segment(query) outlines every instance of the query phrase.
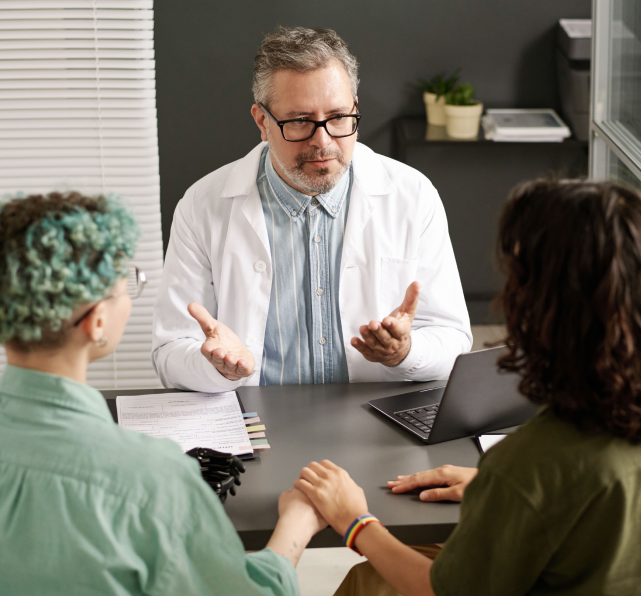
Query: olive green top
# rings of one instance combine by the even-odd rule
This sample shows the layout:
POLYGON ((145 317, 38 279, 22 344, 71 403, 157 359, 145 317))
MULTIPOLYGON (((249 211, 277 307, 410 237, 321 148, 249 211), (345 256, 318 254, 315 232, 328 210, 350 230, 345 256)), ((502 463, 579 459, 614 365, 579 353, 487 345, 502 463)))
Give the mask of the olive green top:
POLYGON ((436 596, 469 594, 518 596, 544 594, 594 596, 624 596, 641 594, 641 447, 606 434, 585 434, 544 408, 536 417, 482 456, 478 475, 466 490, 462 505, 460 522, 432 566, 431 579, 436 596))
POLYGON ((166 439, 156 439, 115 426, 105 401, 97 390, 62 377, 9 366, 0 377, 0 595, 9 596, 46 594, 50 596, 135 595, 279 595, 299 593, 296 573, 289 560, 268 549, 248 555, 217 497, 200 476, 198 463, 182 453, 178 445, 166 439))

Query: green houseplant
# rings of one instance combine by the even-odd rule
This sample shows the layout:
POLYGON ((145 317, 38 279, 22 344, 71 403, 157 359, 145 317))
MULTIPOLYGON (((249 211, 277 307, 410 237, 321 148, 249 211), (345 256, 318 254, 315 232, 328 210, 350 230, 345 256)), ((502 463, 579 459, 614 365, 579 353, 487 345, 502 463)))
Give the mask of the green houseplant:
POLYGON ((472 99, 475 91, 474 86, 469 83, 463 83, 445 93, 446 105, 469 106, 478 104, 478 100, 472 99))
POLYGON ((458 69, 449 76, 438 74, 430 80, 419 79, 418 83, 423 92, 423 97, 426 107, 427 120, 430 125, 444 126, 446 122, 444 110, 446 94, 454 90, 458 82, 460 69, 458 69))
POLYGON ((480 121, 483 110, 483 104, 474 98, 475 89, 470 83, 462 83, 444 95, 445 105, 444 110, 445 114, 447 135, 453 138, 465 139, 477 137, 479 128, 480 121))

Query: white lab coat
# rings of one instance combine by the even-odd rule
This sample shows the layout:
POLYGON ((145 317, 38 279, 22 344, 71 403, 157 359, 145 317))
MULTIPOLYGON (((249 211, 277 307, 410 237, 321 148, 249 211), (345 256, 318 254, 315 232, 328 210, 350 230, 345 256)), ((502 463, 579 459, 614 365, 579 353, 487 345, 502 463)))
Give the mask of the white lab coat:
MULTIPOLYGON (((354 181, 347 220, 340 271, 339 305, 350 382, 442 379, 448 376, 457 355, 470 350, 472 338, 467 310, 448 231, 445 213, 437 192, 426 177, 406 165, 380 155, 357 142, 353 156, 354 181), (360 336, 359 327, 373 319, 380 320, 401 304, 408 285, 416 279, 422 283, 418 310, 411 335, 412 345, 409 355, 398 367, 391 368, 365 360, 349 341, 360 336)), ((256 179, 263 142, 243 158, 209 174, 191 186, 176 207, 162 278, 154 310, 152 358, 156 370, 164 386, 211 392, 229 390, 243 384, 258 385, 272 281, 270 246, 256 179), (252 352, 257 364, 252 377, 234 382, 223 377, 199 352, 205 337, 198 323, 187 313, 187 304, 193 301, 204 305, 212 315, 231 328, 252 352)))

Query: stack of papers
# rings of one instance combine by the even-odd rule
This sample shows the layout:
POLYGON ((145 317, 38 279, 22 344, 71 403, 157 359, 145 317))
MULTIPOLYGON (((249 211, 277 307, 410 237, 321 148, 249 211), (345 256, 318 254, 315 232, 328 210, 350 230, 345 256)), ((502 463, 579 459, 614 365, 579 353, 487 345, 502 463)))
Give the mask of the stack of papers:
POLYGON ((170 393, 134 396, 118 396, 116 402, 119 426, 146 434, 150 436, 168 438, 178 443, 184 452, 196 447, 204 447, 235 455, 253 453, 253 444, 254 431, 265 431, 264 425, 248 427, 245 420, 259 420, 254 412, 250 418, 244 417, 235 391, 215 394, 203 393, 170 393))
POLYGON ((571 135, 571 131, 552 109, 490 109, 482 119, 482 123, 486 139, 502 142, 560 142, 571 135))

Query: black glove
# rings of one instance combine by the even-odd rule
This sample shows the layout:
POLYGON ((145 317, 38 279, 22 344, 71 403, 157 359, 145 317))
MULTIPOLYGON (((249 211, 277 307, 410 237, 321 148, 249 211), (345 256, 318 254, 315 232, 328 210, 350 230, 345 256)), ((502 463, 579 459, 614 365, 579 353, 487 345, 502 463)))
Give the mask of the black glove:
POLYGON ((203 478, 220 498, 221 502, 225 502, 228 491, 234 496, 236 494, 235 487, 240 485, 240 474, 245 472, 245 468, 241 460, 237 457, 230 454, 222 453, 211 449, 196 447, 187 452, 188 455, 198 460, 203 478))

